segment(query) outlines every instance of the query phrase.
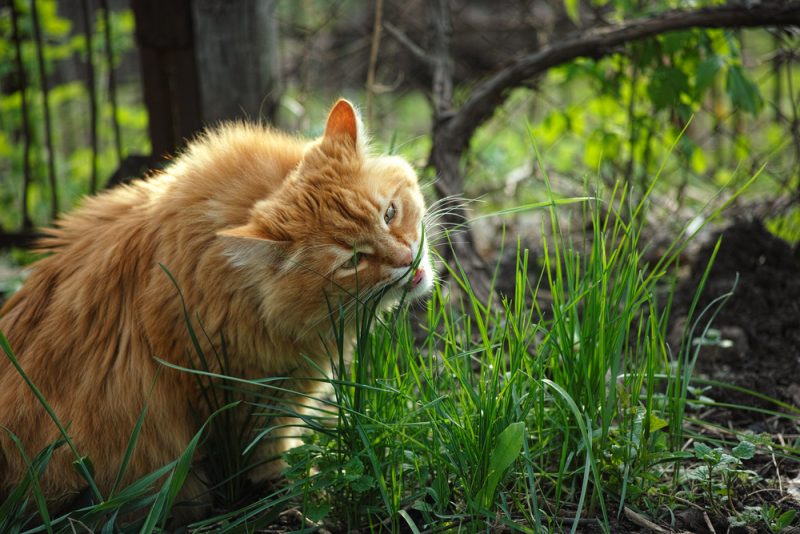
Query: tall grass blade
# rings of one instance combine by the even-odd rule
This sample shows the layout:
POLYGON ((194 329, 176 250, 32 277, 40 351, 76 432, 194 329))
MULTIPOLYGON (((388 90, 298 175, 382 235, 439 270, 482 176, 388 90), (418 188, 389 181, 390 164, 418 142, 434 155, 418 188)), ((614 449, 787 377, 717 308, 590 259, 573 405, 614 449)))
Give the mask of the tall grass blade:
POLYGON ((76 459, 75 464, 79 472, 87 482, 95 498, 99 501, 103 500, 101 493, 94 480, 86 460, 78 451, 72 440, 69 436, 66 429, 60 422, 52 408, 46 400, 41 392, 25 373, 15 355, 5 335, 0 330, 0 346, 13 366, 18 372, 59 430, 64 440, 72 451, 76 459))

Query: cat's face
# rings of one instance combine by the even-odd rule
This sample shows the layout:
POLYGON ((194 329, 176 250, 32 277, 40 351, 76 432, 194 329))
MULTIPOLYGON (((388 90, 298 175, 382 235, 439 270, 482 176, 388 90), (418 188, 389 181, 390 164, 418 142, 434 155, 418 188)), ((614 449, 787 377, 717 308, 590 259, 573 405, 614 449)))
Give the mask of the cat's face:
POLYGON ((265 280, 266 292, 295 299, 298 307, 305 308, 309 319, 321 313, 329 314, 331 306, 349 306, 377 297, 388 305, 401 299, 411 300, 426 294, 432 286, 433 274, 423 223, 425 205, 414 171, 404 159, 392 156, 371 157, 367 154, 357 115, 348 101, 340 100, 331 111, 323 137, 309 146, 301 162, 277 193, 253 206, 248 225, 221 232, 223 236, 244 238, 249 241, 245 254, 233 254, 233 263, 251 269, 260 262, 277 280, 265 280))

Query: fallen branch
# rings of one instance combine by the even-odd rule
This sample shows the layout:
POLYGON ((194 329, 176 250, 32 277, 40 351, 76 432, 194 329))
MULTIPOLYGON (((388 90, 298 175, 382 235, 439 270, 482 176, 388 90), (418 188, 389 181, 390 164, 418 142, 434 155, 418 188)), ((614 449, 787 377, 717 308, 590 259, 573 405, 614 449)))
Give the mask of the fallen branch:
POLYGON ((633 510, 625 506, 624 510, 624 514, 627 519, 642 528, 648 529, 648 531, 655 532, 659 534, 670 534, 671 531, 664 528, 654 523, 643 516, 633 511, 633 510))

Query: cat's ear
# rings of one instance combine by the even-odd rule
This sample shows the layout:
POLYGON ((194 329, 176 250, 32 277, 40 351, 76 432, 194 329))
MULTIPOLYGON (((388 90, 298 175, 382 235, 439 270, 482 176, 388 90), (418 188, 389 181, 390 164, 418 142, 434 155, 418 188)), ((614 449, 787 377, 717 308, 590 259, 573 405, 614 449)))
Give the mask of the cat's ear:
POLYGON ((345 139, 350 143, 358 150, 363 152, 365 147, 366 141, 363 126, 358 113, 354 106, 348 101, 344 99, 339 99, 332 108, 327 119, 324 135, 324 139, 329 140, 338 140, 345 139))
POLYGON ((287 256, 286 251, 291 243, 280 236, 274 234, 267 228, 251 223, 217 232, 217 236, 223 239, 225 252, 234 266, 262 265, 271 264, 279 268, 283 268, 283 259, 287 256))
POLYGON ((275 236, 272 236, 268 229, 250 222, 248 224, 220 231, 216 235, 223 237, 237 238, 267 241, 280 241, 279 239, 275 239, 275 236))

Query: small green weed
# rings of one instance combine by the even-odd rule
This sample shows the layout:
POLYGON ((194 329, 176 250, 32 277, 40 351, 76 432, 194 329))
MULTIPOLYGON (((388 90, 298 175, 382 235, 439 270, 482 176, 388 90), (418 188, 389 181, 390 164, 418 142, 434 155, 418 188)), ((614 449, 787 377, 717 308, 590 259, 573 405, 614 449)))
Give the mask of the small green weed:
POLYGON ((698 482, 703 489, 706 500, 713 511, 719 514, 730 504, 734 497, 733 492, 735 484, 750 484, 759 478, 755 472, 741 468, 742 460, 752 459, 756 450, 755 444, 747 440, 743 440, 730 450, 720 447, 712 448, 704 443, 694 442, 694 457, 702 464, 687 471, 684 475, 685 480, 698 482))
POLYGON ((764 524, 771 533, 777 534, 781 532, 792 524, 796 516, 797 511, 792 509, 784 511, 777 507, 771 504, 765 504, 760 506, 746 506, 743 511, 733 516, 729 516, 729 523, 731 527, 757 527, 764 524))

